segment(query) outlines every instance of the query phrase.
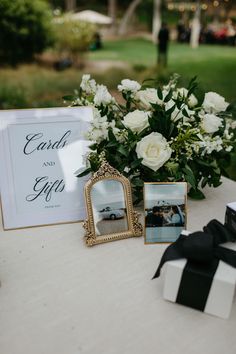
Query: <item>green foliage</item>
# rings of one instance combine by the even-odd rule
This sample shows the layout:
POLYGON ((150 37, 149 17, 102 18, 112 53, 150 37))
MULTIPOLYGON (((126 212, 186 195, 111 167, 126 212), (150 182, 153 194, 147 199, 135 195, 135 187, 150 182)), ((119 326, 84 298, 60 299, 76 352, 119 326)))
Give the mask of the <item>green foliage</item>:
POLYGON ((65 97, 74 105, 92 105, 96 107, 97 111, 87 136, 93 143, 90 148, 91 152, 88 157, 89 169, 82 173, 98 171, 100 158, 103 155, 109 163, 123 174, 128 177, 135 192, 135 202, 139 202, 142 198, 142 188, 144 182, 186 181, 190 187, 189 196, 196 199, 203 199, 204 195, 200 189, 206 186, 218 187, 221 183, 220 179, 225 170, 230 159, 230 152, 234 145, 236 133, 231 113, 234 109, 234 104, 222 110, 215 109, 215 120, 221 117, 223 126, 210 131, 203 125, 204 121, 208 119, 209 113, 206 103, 201 106, 193 95, 198 87, 196 77, 191 80, 186 88, 177 89, 178 75, 174 75, 165 87, 157 86, 156 81, 148 79, 143 83, 142 90, 138 91, 140 86, 136 83, 126 79, 117 87, 122 93, 124 101, 120 104, 114 100, 104 86, 101 92, 101 86, 97 86, 95 81, 90 79, 90 75, 84 75, 79 89, 75 95, 65 97), (146 118, 149 124, 144 123, 146 118), (144 115, 148 112, 148 116, 144 115))
POLYGON ((47 4, 47 3, 42 0, 16 0, 12 1, 6 0, 0 0, 0 63, 9 64, 13 66, 21 62, 27 62, 32 60, 35 54, 40 53, 48 46, 52 43, 50 9, 47 4))
POLYGON ((10 86, 5 86, 5 85, 0 87, 0 109, 10 109, 15 108, 17 109, 26 107, 28 103, 27 101, 26 94, 24 90, 18 87, 10 86))
POLYGON ((66 54, 72 57, 72 58, 79 53, 87 52, 94 39, 95 29, 94 25, 86 22, 74 20, 70 20, 70 18, 65 16, 66 17, 58 18, 54 23, 54 28, 56 41, 55 46, 57 50, 60 54, 66 54))

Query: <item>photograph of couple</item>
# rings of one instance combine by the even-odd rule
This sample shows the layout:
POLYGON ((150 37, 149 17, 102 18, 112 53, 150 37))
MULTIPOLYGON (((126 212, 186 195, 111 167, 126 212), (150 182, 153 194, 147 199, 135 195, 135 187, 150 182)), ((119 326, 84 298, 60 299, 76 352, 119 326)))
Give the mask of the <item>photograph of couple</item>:
POLYGON ((146 216, 146 227, 168 226, 184 226, 185 222, 185 216, 184 205, 173 205, 171 206, 167 206, 163 207, 159 206, 154 206, 151 212, 150 210, 146 216))
POLYGON ((187 187, 186 183, 179 182, 181 183, 145 183, 144 189, 145 211, 145 243, 174 242, 178 237, 183 229, 186 229, 186 207, 187 187))

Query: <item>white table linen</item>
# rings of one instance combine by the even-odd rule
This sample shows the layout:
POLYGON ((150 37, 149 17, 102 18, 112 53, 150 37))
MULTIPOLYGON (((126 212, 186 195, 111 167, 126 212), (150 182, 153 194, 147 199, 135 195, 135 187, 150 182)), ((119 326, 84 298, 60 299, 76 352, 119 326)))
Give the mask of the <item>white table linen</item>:
MULTIPOLYGON (((0 230, 0 354, 165 354, 197 354, 201 353, 214 354, 236 354, 236 304, 235 299, 229 320, 217 318, 186 307, 163 300, 163 278, 151 281, 166 244, 144 245, 143 237, 117 241, 88 248, 83 241, 83 231, 81 223, 76 223, 7 231, 0 230)), ((223 222, 227 203, 236 201, 236 182, 224 178, 222 186, 216 189, 205 189, 207 199, 200 201, 188 200, 188 229, 193 231, 201 229, 209 220, 215 218, 223 222)))

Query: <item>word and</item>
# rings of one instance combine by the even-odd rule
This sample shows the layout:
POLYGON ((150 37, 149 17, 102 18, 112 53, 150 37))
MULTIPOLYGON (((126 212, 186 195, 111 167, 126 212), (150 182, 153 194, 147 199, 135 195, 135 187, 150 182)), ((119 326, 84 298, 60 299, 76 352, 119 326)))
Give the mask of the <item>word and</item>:
POLYGON ((36 151, 44 150, 57 149, 61 149, 65 147, 68 143, 68 139, 71 134, 71 130, 68 130, 60 139, 53 142, 51 138, 47 141, 42 141, 42 139, 44 135, 43 133, 38 133, 28 134, 26 137, 26 143, 24 146, 23 151, 25 155, 29 155, 36 151))
POLYGON ((58 179, 54 181, 49 181, 49 177, 48 176, 44 176, 42 177, 38 177, 35 179, 35 183, 33 187, 33 190, 35 193, 30 194, 26 196, 26 200, 29 202, 35 201, 37 198, 41 197, 45 198, 45 201, 48 202, 51 200, 53 193, 62 193, 65 188, 65 184, 63 179, 59 180, 58 179))
POLYGON ((46 167, 51 166, 49 167, 55 166, 55 162, 53 161, 47 161, 49 162, 44 162, 42 165, 42 167, 46 167))

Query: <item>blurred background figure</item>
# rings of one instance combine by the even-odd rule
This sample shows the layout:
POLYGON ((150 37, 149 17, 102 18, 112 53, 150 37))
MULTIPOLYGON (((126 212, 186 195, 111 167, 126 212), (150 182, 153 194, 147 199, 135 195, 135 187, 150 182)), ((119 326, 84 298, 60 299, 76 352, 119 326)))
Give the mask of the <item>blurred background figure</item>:
POLYGON ((158 35, 158 65, 165 67, 167 66, 167 54, 168 50, 169 34, 169 30, 167 24, 168 23, 163 22, 158 35))
POLYGON ((179 21, 176 28, 177 30, 177 40, 180 44, 181 43, 185 42, 185 31, 186 33, 185 27, 183 21, 179 21))
POLYGON ((101 36, 99 32, 95 32, 94 37, 94 42, 91 44, 90 49, 93 50, 97 50, 102 48, 102 43, 101 36))

